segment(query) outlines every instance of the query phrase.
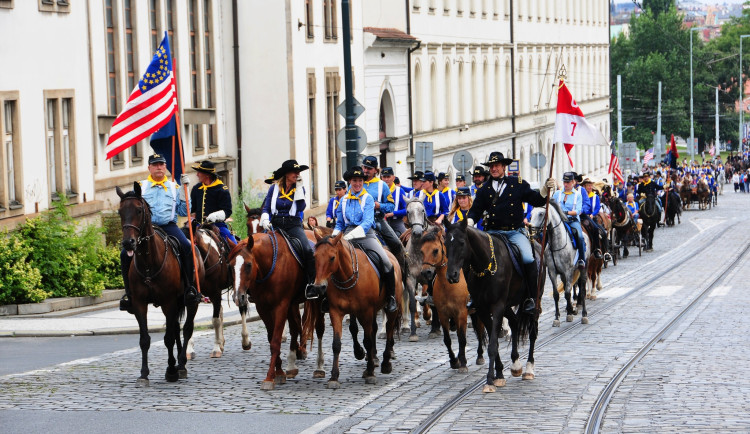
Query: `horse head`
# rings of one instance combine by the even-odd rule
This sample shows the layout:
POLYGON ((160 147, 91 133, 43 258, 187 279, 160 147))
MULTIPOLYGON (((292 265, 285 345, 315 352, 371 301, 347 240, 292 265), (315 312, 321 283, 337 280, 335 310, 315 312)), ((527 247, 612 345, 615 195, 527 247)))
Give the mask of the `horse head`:
POLYGON ((407 204, 406 211, 407 209, 407 225, 412 228, 412 235, 416 237, 420 237, 427 226, 427 220, 426 213, 423 202, 424 198, 414 197, 407 204))
POLYGON ((446 228, 445 235, 445 244, 447 259, 447 278, 450 284, 454 284, 458 283, 460 278, 460 273, 463 267, 465 258, 469 257, 469 247, 467 231, 467 219, 463 219, 459 222, 451 225, 446 219, 444 222, 446 228))
POLYGON ((247 213, 247 218, 246 222, 247 228, 247 234, 250 235, 257 233, 258 231, 259 220, 262 213, 262 208, 249 208, 248 205, 243 203, 243 205, 247 213))
POLYGON ((445 266, 447 262, 446 250, 443 241, 443 231, 438 225, 432 227, 420 238, 422 258, 423 258, 421 272, 422 276, 425 280, 430 281, 435 277, 436 268, 445 266))
POLYGON ((248 298, 247 293, 255 282, 258 274, 258 266, 253 252, 254 240, 251 234, 247 239, 241 240, 232 250, 228 256, 228 261, 229 265, 234 271, 234 301, 236 305, 240 307, 240 310, 247 309, 248 298))
POLYGON ((118 211, 121 220, 123 236, 121 244, 128 256, 133 256, 137 243, 142 236, 150 234, 151 228, 151 216, 150 209, 146 201, 142 197, 142 193, 140 183, 134 182, 134 190, 124 194, 119 187, 116 187, 116 191, 121 200, 118 211))
POLYGON ((317 241, 314 251, 315 264, 316 268, 316 278, 313 287, 318 293, 322 293, 326 290, 329 278, 340 268, 341 260, 339 253, 343 247, 342 238, 344 232, 340 232, 335 236, 325 236, 321 230, 316 228, 313 232, 317 241))
POLYGON ((613 222, 621 222, 625 221, 627 216, 627 212, 621 200, 616 197, 612 197, 609 202, 609 206, 612 212, 613 218, 613 222))

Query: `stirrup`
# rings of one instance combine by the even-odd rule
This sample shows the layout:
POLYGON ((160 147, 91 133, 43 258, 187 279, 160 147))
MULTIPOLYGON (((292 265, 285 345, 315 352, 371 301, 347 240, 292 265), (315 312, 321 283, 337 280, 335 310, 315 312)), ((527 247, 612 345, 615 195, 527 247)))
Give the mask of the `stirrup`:
POLYGON ((119 310, 121 311, 125 311, 129 312, 132 308, 132 304, 130 299, 128 295, 124 294, 120 300, 119 306, 119 310))
POLYGON ((386 312, 391 313, 396 312, 396 311, 398 307, 394 296, 387 296, 386 300, 385 307, 386 312))
POLYGON ((196 288, 190 285, 185 291, 184 296, 185 304, 196 304, 201 302, 202 298, 201 294, 197 292, 196 288))
POLYGON ((577 268, 582 269, 586 268, 585 267, 585 261, 581 259, 579 259, 576 265, 577 265, 577 268))
POLYGON ((602 259, 602 254, 600 250, 598 249, 597 248, 594 252, 594 257, 597 259, 602 259))
POLYGON ((524 301, 522 308, 522 312, 528 314, 534 314, 536 306, 533 298, 529 298, 524 301))
POLYGON ((613 259, 610 253, 609 252, 605 252, 604 255, 604 260, 607 261, 613 261, 613 259))

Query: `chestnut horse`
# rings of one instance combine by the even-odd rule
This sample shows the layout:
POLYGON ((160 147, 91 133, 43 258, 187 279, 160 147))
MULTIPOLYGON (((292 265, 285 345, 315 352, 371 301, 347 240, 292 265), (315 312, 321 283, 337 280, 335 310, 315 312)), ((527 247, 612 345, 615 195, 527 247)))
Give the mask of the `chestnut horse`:
MULTIPOLYGON (((454 284, 448 282, 446 273, 447 267, 447 254, 443 239, 443 230, 435 225, 423 234, 419 242, 423 260, 421 271, 422 276, 429 281, 433 281, 433 300, 436 310, 440 312, 439 320, 443 333, 443 340, 448 350, 451 369, 458 369, 458 373, 468 373, 467 362, 465 354, 468 311, 466 307, 469 297, 466 281, 461 270, 459 281, 454 284), (450 335, 451 321, 455 324, 457 336, 459 343, 459 350, 457 358, 452 349, 450 335)), ((478 341, 476 365, 484 365, 483 352, 483 345, 486 345, 486 335, 482 323, 478 321, 476 314, 472 314, 472 322, 478 341)))
MULTIPOLYGON (((141 374, 137 381, 137 386, 149 386, 148 354, 151 339, 149 335, 147 320, 148 304, 160 305, 166 319, 166 329, 164 337, 164 343, 168 350, 168 365, 165 376, 166 381, 175 382, 182 378, 187 378, 185 347, 181 343, 179 334, 181 317, 185 316, 184 335, 184 343, 188 342, 192 336, 197 303, 185 306, 184 293, 180 263, 176 254, 168 244, 163 232, 156 232, 152 225, 150 207, 141 194, 141 185, 135 181, 133 191, 124 194, 118 186, 116 191, 121 200, 118 210, 121 220, 123 235, 122 244, 128 255, 133 256, 129 271, 130 297, 132 301, 132 312, 138 322, 142 357, 141 374), (177 348, 177 360, 174 355, 175 343, 177 348)), ((201 261, 197 259, 196 264, 201 286, 204 286, 204 272, 201 261)))
MULTIPOLYGON (((315 248, 316 276, 315 285, 319 291, 325 290, 329 305, 329 313, 334 333, 332 346, 334 354, 333 365, 327 388, 336 389, 340 388, 339 377, 339 361, 344 314, 350 314, 352 324, 358 320, 364 331, 363 341, 367 363, 363 376, 367 384, 376 384, 377 380, 374 373, 376 352, 377 314, 385 305, 385 290, 374 268, 370 265, 366 254, 352 244, 342 239, 343 231, 334 237, 326 236, 319 230, 314 230, 315 237, 318 241, 315 248), (328 285, 329 279, 332 284, 328 285)), ((402 297, 396 297, 397 307, 395 312, 387 314, 386 331, 386 344, 381 365, 381 372, 388 375, 392 370, 391 359, 393 355, 394 332, 400 324, 402 297)), ((403 291, 401 270, 395 257, 391 252, 387 252, 395 272, 396 295, 403 291)), ((358 344, 355 338, 355 357, 360 358, 357 350, 358 344)))

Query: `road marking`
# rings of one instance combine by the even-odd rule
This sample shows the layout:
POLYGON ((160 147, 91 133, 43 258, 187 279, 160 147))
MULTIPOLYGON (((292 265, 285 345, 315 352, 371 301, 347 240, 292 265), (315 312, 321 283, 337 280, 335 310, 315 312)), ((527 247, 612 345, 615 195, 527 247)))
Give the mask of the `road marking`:
POLYGON ((646 296, 659 297, 668 297, 673 295, 685 287, 681 285, 676 286, 661 286, 657 287, 653 290, 646 293, 646 296))
POLYGON ((722 297, 727 295, 732 288, 732 286, 730 285, 723 285, 715 288, 709 295, 709 297, 722 297))

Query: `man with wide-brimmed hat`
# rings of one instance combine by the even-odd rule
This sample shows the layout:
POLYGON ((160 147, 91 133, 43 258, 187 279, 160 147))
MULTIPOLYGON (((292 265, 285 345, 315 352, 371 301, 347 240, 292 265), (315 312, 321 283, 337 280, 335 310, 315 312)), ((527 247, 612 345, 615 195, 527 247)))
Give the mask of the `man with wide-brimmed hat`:
POLYGON ((237 240, 227 227, 225 220, 231 216, 232 212, 232 201, 229 189, 218 177, 216 173, 215 166, 211 161, 206 160, 191 166, 196 171, 199 183, 192 188, 190 196, 193 207, 191 210, 192 215, 199 224, 212 223, 219 228, 221 235, 225 237, 228 241, 237 242, 237 240))
POLYGON ((395 202, 388 185, 378 177, 378 159, 373 156, 366 156, 363 159, 361 168, 365 176, 364 183, 364 187, 367 191, 374 199, 374 216, 375 222, 373 229, 379 233, 392 253, 399 259, 399 263, 403 263, 402 258, 404 258, 403 246, 398 237, 392 228, 385 220, 385 215, 394 212, 395 202))
POLYGON ((484 184, 487 174, 483 167, 479 166, 476 166, 472 173, 473 186, 472 184, 470 188, 472 199, 476 198, 476 193, 479 188, 484 184))
POLYGON ((467 222, 470 226, 484 217, 483 223, 485 231, 492 234, 502 234, 521 251, 527 296, 521 308, 523 312, 533 314, 535 310, 535 301, 539 296, 541 288, 538 287, 538 269, 523 221, 525 215, 523 207, 524 202, 536 207, 545 205, 548 191, 554 188, 556 182, 550 177, 541 187, 539 192, 533 190, 527 182, 516 177, 506 176, 505 172, 512 159, 505 158, 501 152, 492 152, 487 161, 482 164, 489 168, 489 178, 477 191, 474 202, 469 212, 467 222))
POLYGON ((581 185, 583 189, 582 194, 583 204, 581 214, 581 222, 584 226, 588 225, 587 229, 591 235, 591 239, 593 246, 594 256, 598 259, 603 258, 608 261, 612 259, 608 252, 607 243, 607 234, 603 227, 597 223, 594 217, 599 214, 601 207, 601 202, 599 197, 593 189, 594 181, 587 177, 582 181, 581 185))
MULTIPOLYGON (((200 302, 201 298, 195 287, 195 271, 191 243, 177 225, 177 216, 187 216, 187 203, 185 199, 184 190, 180 185, 167 178, 166 158, 161 154, 156 153, 150 156, 148 160, 149 175, 147 179, 139 182, 142 191, 141 196, 148 204, 151 211, 151 223, 161 228, 169 235, 177 239, 180 245, 182 281, 185 291, 184 297, 186 304, 194 304, 200 302)), ((120 310, 131 312, 132 304, 130 299, 129 272, 133 256, 133 250, 122 249, 121 254, 121 269, 125 289, 125 293, 120 302, 120 310)), ((189 178, 187 174, 182 174, 181 181, 183 185, 189 185, 189 178)))
POLYGON ((339 205, 341 199, 345 193, 347 187, 345 181, 340 180, 335 182, 334 187, 335 195, 330 198, 326 211, 326 227, 331 228, 335 227, 335 212, 339 205))
MULTIPOLYGON (((383 277, 386 294, 386 300, 385 309, 389 312, 394 312, 397 308, 395 297, 395 276, 393 266, 374 232, 375 218, 375 200, 364 187, 364 182, 367 176, 361 167, 356 166, 349 169, 344 175, 344 179, 350 183, 350 188, 347 193, 342 199, 340 205, 336 211, 336 225, 332 235, 337 236, 340 232, 344 233, 343 238, 351 243, 359 245, 364 249, 376 252, 383 267, 383 277)), ((321 296, 325 294, 317 294, 321 296)))
POLYGON ((586 266, 585 243, 581 226, 580 217, 583 207, 583 199, 581 193, 575 187, 575 180, 576 174, 573 172, 567 172, 563 174, 563 189, 556 192, 553 197, 567 217, 567 222, 573 232, 576 239, 576 246, 578 250, 578 260, 576 264, 580 270, 584 270, 586 266))
POLYGON ((408 200, 402 188, 395 183, 396 178, 393 169, 390 167, 384 167, 381 172, 381 178, 389 187, 394 203, 394 210, 384 216, 386 221, 399 238, 406 230, 406 229, 403 219, 406 214, 406 203, 408 200))

